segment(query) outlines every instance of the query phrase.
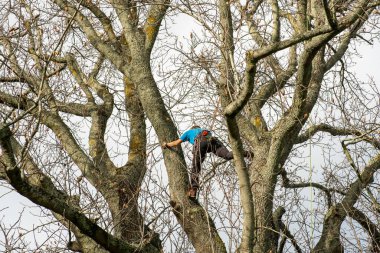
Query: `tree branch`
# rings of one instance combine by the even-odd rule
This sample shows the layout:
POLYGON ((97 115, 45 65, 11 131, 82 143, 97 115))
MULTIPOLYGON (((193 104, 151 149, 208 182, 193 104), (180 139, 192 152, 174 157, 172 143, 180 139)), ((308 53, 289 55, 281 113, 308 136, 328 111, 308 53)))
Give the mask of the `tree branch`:
POLYGON ((298 10, 296 15, 297 19, 297 33, 302 33, 306 31, 310 28, 310 22, 309 18, 307 14, 307 9, 308 1, 306 0, 301 0, 297 1, 297 10, 298 10))
POLYGON ((248 53, 246 57, 245 82, 243 88, 235 100, 230 103, 224 110, 224 115, 227 117, 233 117, 237 115, 243 108, 248 102, 253 92, 254 84, 254 80, 256 72, 256 62, 248 53))
POLYGON ((144 25, 145 39, 145 49, 150 53, 152 49, 156 38, 159 31, 160 26, 164 16, 169 6, 170 0, 156 0, 152 5, 149 10, 149 12, 146 20, 144 25))
POLYGON ((125 0, 111 0, 110 2, 115 10, 122 25, 126 34, 131 35, 134 33, 137 27, 139 19, 138 14, 136 3, 135 1, 125 0))
POLYGON ((0 42, 4 47, 8 53, 7 55, 4 55, 4 58, 8 60, 10 64, 9 66, 5 61, 1 61, 22 81, 31 85, 37 83, 38 83, 37 79, 34 75, 30 74, 25 74, 25 72, 21 69, 17 59, 15 55, 15 50, 12 45, 11 41, 8 38, 0 36, 0 42))
MULTIPOLYGON (((109 157, 105 143, 104 137, 108 119, 112 112, 114 102, 113 97, 108 91, 105 86, 100 85, 95 78, 90 78, 82 72, 73 54, 66 54, 67 61, 70 71, 85 94, 90 105, 95 105, 95 100, 89 87, 95 90, 99 97, 103 99, 105 103, 103 105, 95 106, 96 110, 91 110, 91 115, 92 121, 89 136, 89 142, 90 154, 93 159, 95 166, 102 168, 106 171, 114 167, 109 157)), ((95 65, 95 69, 99 67, 95 65)), ((98 70, 94 69, 96 73, 98 70)))
POLYGON ((79 67, 77 62, 73 54, 69 53, 67 54, 66 55, 66 61, 68 65, 68 69, 69 69, 71 74, 86 96, 87 99, 89 103, 95 105, 95 100, 91 92, 88 87, 87 82, 87 78, 84 73, 83 73, 79 67))
POLYGON ((7 175, 10 183, 19 193, 35 203, 51 210, 65 217, 75 224, 83 233, 92 238, 106 249, 112 252, 149 252, 149 245, 143 248, 137 248, 124 242, 124 240, 120 240, 105 231, 100 227, 89 219, 76 208, 70 205, 64 200, 68 197, 55 188, 45 188, 30 184, 26 178, 22 176, 21 169, 19 168, 15 159, 12 146, 10 142, 10 138, 12 134, 8 128, 0 128, 1 135, 0 144, 3 149, 3 154, 0 159, 5 166, 7 175))
MULTIPOLYGON (((66 149, 68 153, 73 160, 81 170, 84 175, 90 176, 90 181, 96 184, 97 180, 100 175, 94 171, 94 166, 92 161, 88 157, 78 144, 72 134, 70 130, 67 126, 62 120, 60 116, 53 113, 47 111, 43 111, 39 112, 35 102, 31 100, 22 97, 21 99, 2 92, 0 92, 0 102, 8 105, 14 108, 18 108, 23 110, 27 113, 34 115, 34 117, 39 117, 41 114, 41 122, 52 130, 61 142, 66 149)), ((65 106, 61 105, 61 109, 66 108, 71 112, 76 111, 79 115, 81 109, 80 106, 67 108, 68 104, 63 105, 65 106)), ((88 111, 88 107, 81 107, 87 109, 88 111)), ((71 104, 72 106, 75 104, 71 104)))
MULTIPOLYGON (((67 248, 72 251, 77 252, 81 252, 102 253, 106 253, 110 251, 106 250, 90 237, 82 233, 81 230, 65 217, 57 213, 53 212, 54 217, 69 230, 69 241, 67 244, 67 248), (70 233, 74 233, 76 241, 73 241, 70 233)), ((70 204, 74 206, 79 208, 79 196, 71 196, 69 199, 70 204)))
MULTIPOLYGON (((1 162, 0 164, 0 180, 3 180, 8 181, 7 175, 6 174, 5 167, 1 162)), ((2 151, 3 153, 1 146, 0 147, 0 159, 1 161, 2 151)))
POLYGON ((343 38, 340 43, 337 50, 334 51, 334 55, 333 55, 327 60, 325 68, 326 68, 326 71, 332 68, 336 63, 338 61, 342 59, 342 57, 347 50, 350 42, 352 38, 356 35, 358 31, 362 26, 365 22, 365 20, 360 19, 356 22, 358 23, 352 27, 343 38))
MULTIPOLYGON (((302 251, 294 237, 287 227, 282 221, 281 219, 283 215, 285 212, 285 208, 281 206, 277 208, 273 214, 273 220, 274 226, 279 235, 281 232, 285 235, 284 237, 285 239, 281 241, 279 249, 279 251, 277 251, 282 253, 283 246, 285 243, 286 239, 290 239, 291 242, 295 249, 297 253, 301 253, 302 251)), ((278 242, 278 237, 277 240, 278 242)))
MULTIPOLYGON (((344 153, 350 165, 354 170, 357 175, 359 180, 362 180, 361 175, 359 170, 356 166, 354 161, 347 147, 348 145, 353 144, 358 142, 356 141, 352 142, 347 144, 345 144, 345 140, 344 140, 341 142, 344 153)), ((378 202, 377 203, 377 199, 373 194, 369 188, 366 188, 366 190, 374 206, 378 209, 380 209, 380 206, 378 202)))
MULTIPOLYGON (((236 120, 236 116, 245 105, 247 102, 253 91, 253 83, 256 66, 253 66, 247 62, 246 75, 245 73, 246 82, 242 92, 239 94, 237 99, 226 106, 225 110, 224 110, 233 154, 234 158, 235 170, 238 176, 240 189, 241 201, 243 212, 243 226, 241 243, 239 247, 241 252, 251 252, 253 248, 253 243, 255 227, 254 219, 255 219, 253 198, 248 170, 243 155, 243 147, 240 135, 240 131, 236 120)), ((221 64, 225 69, 227 73, 233 73, 232 65, 234 52, 234 48, 232 24, 231 10, 227 0, 219 0, 219 6, 220 14, 219 19, 223 29, 221 51, 224 56, 221 64)), ((223 75, 223 85, 228 86, 229 84, 234 85, 235 82, 233 74, 223 75)))
POLYGON ((325 216, 323 228, 322 232, 321 237, 317 244, 313 250, 318 251, 323 249, 324 250, 333 251, 338 250, 343 248, 339 240, 339 233, 341 225, 347 215, 354 210, 354 206, 361 195, 363 190, 374 180, 373 176, 380 168, 380 153, 372 159, 369 162, 364 168, 361 173, 358 173, 358 178, 355 182, 351 183, 349 188, 346 193, 343 199, 340 203, 329 208, 329 209, 325 216))
POLYGON ((268 84, 262 86, 254 97, 254 100, 258 108, 261 108, 266 104, 267 100, 277 92, 279 92, 285 85, 289 79, 293 76, 297 69, 296 49, 293 46, 290 50, 289 64, 287 69, 277 74, 278 78, 276 80, 272 80, 268 82, 268 84))
MULTIPOLYGON (((36 102, 30 99, 25 96, 21 95, 17 97, 0 91, 0 102, 9 106, 13 108, 17 108, 23 110, 32 114, 35 113, 36 106, 36 102)), ((58 110, 62 112, 85 117, 89 117, 91 112, 92 111, 97 109, 97 107, 89 104, 85 105, 76 103, 63 103, 57 100, 56 105, 58 110)))
POLYGON ((327 20, 328 20, 328 22, 332 29, 336 29, 337 27, 337 22, 331 11, 329 7, 328 1, 327 0, 323 0, 323 5, 327 20))
POLYGON ((108 16, 96 5, 91 2, 93 1, 77 0, 76 1, 76 2, 85 7, 92 12, 102 25, 104 30, 107 35, 110 42, 114 44, 114 45, 119 42, 118 41, 113 29, 112 22, 108 16))
POLYGON ((279 51, 294 45, 303 41, 309 40, 317 36, 333 32, 334 33, 338 33, 342 31, 351 25, 357 20, 363 16, 367 12, 369 4, 369 0, 362 0, 357 3, 357 5, 351 9, 353 10, 349 14, 339 20, 337 27, 334 29, 331 28, 330 24, 319 27, 309 31, 303 32, 305 33, 295 35, 291 38, 286 40, 271 44, 265 47, 255 50, 250 51, 250 53, 254 59, 259 60, 279 51))
POLYGON ((302 143, 308 140, 316 134, 316 133, 321 132, 325 132, 329 133, 333 136, 337 136, 352 135, 361 136, 362 134, 358 130, 354 129, 350 129, 334 127, 330 125, 323 123, 322 124, 314 125, 305 130, 304 132, 299 135, 295 141, 296 144, 302 143))
POLYGON ((333 136, 346 136, 351 135, 355 136, 355 141, 364 141, 374 146, 375 148, 380 149, 380 141, 374 138, 369 137, 369 134, 374 131, 372 130, 366 133, 365 133, 358 131, 360 130, 335 127, 324 123, 319 124, 311 126, 298 136, 295 141, 296 144, 303 143, 313 137, 316 133, 321 132, 325 132, 329 133, 333 136))
POLYGON ((116 50, 109 44, 102 40, 100 36, 99 36, 89 20, 86 16, 84 16, 82 12, 78 10, 78 8, 69 3, 67 0, 53 0, 63 11, 72 16, 79 25, 85 34, 92 45, 103 54, 107 56, 110 61, 120 70, 126 63, 116 50))
POLYGON ((279 19, 280 17, 279 12, 279 8, 278 1, 276 0, 271 0, 272 14, 273 22, 272 41, 273 42, 278 42, 280 39, 280 32, 281 28, 280 24, 281 24, 279 19))
POLYGON ((14 76, 15 77, 10 76, 8 77, 0 77, 0 82, 7 83, 17 82, 20 83, 25 83, 26 81, 26 79, 22 77, 14 76))
POLYGON ((288 177, 287 178, 287 173, 285 169, 283 169, 281 173, 283 183, 283 187, 288 188, 294 188, 292 189, 300 188, 313 187, 318 189, 322 191, 326 194, 328 206, 331 207, 332 205, 332 199, 331 192, 336 192, 343 195, 347 194, 343 191, 332 188, 328 188, 318 183, 313 182, 305 183, 290 183, 290 181, 288 177))
POLYGON ((369 218, 362 212, 353 206, 352 208, 348 210, 348 215, 358 222, 368 233, 370 236, 372 240, 372 251, 370 252, 378 252, 380 249, 380 234, 379 227, 378 225, 373 223, 370 218, 369 218))

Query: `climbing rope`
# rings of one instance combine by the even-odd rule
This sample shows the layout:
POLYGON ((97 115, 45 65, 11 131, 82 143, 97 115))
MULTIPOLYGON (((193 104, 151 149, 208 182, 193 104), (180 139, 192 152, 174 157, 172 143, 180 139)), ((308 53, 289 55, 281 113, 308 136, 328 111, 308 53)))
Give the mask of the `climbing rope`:
POLYGON ((314 235, 314 210, 313 205, 314 197, 312 183, 312 176, 313 172, 312 163, 312 159, 311 155, 312 155, 311 141, 310 130, 309 131, 309 173, 310 191, 310 203, 311 221, 310 219, 311 225, 311 235, 310 244, 310 248, 313 248, 314 241, 313 243, 314 235))

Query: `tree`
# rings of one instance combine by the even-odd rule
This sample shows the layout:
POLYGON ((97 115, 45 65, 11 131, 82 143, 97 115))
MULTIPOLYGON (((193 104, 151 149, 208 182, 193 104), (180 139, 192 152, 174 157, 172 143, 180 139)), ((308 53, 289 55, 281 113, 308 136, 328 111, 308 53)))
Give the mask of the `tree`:
MULTIPOLYGON (((2 149, 0 178, 6 181, 19 193, 38 205, 52 211, 57 220, 75 235, 76 241, 69 240, 68 249, 85 252, 162 252, 165 227, 171 222, 160 219, 167 209, 167 202, 150 222, 144 209, 155 209, 149 201, 139 202, 144 180, 148 184, 155 181, 148 173, 155 165, 148 157, 157 157, 149 142, 151 124, 159 144, 178 138, 178 130, 174 120, 182 115, 175 113, 175 91, 165 96, 166 80, 174 81, 186 77, 194 96, 184 91, 182 99, 199 101, 206 91, 217 104, 213 109, 214 116, 203 121, 226 130, 234 156, 233 167, 236 172, 242 213, 230 203, 219 202, 234 210, 229 219, 237 215, 238 252, 283 252, 288 238, 296 251, 343 252, 343 223, 350 217, 368 233, 373 253, 379 250, 378 214, 380 209, 376 193, 377 171, 380 167, 379 141, 376 137, 378 126, 379 101, 371 100, 379 95, 375 85, 364 86, 351 76, 348 59, 352 54, 349 46, 377 39, 378 1, 198 1, 172 2, 168 0, 142 1, 116 0, 108 1, 54 0, 44 2, 12 1, 2 4, 4 22, 0 37, 1 52, 0 101, 2 105, 0 143, 2 149), (302 146, 307 142, 317 145, 328 142, 325 133, 338 137, 345 160, 341 164, 325 159, 334 170, 322 166, 321 171, 330 178, 319 182, 295 182, 302 166, 292 169, 290 165, 303 159, 302 146), (313 234, 302 240, 282 221, 288 210, 283 205, 294 205, 305 187, 313 187, 325 195, 326 201, 318 201, 318 219, 323 219, 319 227, 317 244, 309 243, 313 234), (189 15, 198 22, 200 33, 191 33, 190 47, 183 47, 159 34, 164 33, 165 24, 184 14, 189 15), (173 65, 167 67, 165 50, 169 48, 179 53, 173 65), (243 144, 255 154, 248 166, 242 155, 243 144), (123 134, 128 135, 128 160, 124 158, 126 148, 119 139, 123 134), (291 199, 282 199, 281 194, 286 189, 295 189, 291 199), (67 177, 55 174, 57 170, 67 172, 67 177), (90 198, 95 191, 97 198, 90 198)), ((185 156, 180 149, 162 150, 168 180, 170 208, 179 225, 197 252, 227 252, 213 208, 202 204, 213 203, 205 197, 204 202, 188 199, 187 194, 189 182, 185 156)), ((297 219, 295 227, 305 231, 303 220, 297 219)), ((322 154, 333 154, 327 146, 322 154)), ((218 171, 222 164, 213 164, 218 171)))

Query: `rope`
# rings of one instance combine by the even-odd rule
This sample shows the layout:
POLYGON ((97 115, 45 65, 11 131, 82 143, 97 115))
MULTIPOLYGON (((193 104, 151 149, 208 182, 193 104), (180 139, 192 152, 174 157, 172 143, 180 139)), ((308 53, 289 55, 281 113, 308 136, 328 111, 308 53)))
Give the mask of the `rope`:
POLYGON ((312 160, 311 156, 312 152, 311 143, 310 132, 309 135, 309 170, 310 194, 310 198, 311 202, 310 206, 311 214, 311 233, 310 248, 312 248, 314 243, 313 241, 314 237, 314 221, 313 202, 314 200, 312 182, 312 175, 313 171, 312 166, 312 160))

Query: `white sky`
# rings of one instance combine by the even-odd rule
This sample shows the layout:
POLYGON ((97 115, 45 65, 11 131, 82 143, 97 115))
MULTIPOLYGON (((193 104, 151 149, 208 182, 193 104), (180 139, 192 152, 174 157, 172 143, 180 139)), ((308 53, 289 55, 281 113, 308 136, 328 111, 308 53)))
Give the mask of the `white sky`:
MULTIPOLYGON (((377 87, 380 87, 380 72, 379 68, 380 64, 380 43, 378 42, 372 46, 363 44, 358 51, 362 54, 362 58, 356 58, 357 65, 354 69, 359 77, 364 81, 369 79, 370 77, 374 79, 377 84, 377 87)), ((14 192, 10 192, 9 188, 5 187, 0 184, 0 223, 9 226, 15 222, 16 222, 20 214, 25 206, 33 206, 35 205, 25 198, 14 192)), ((173 28, 179 35, 188 38, 194 28, 191 26, 183 26, 183 22, 187 23, 191 21, 190 17, 184 16, 180 23, 174 26, 173 28)), ((22 222, 22 226, 26 228, 31 228, 38 223, 36 220, 36 213, 32 214, 27 211, 23 214, 22 222)), ((3 242, 3 236, 0 232, 0 242, 3 242)), ((0 247, 0 252, 4 251, 4 248, 0 247)), ((313 161, 317 163, 319 161, 313 161)), ((39 212, 35 209, 33 210, 39 212)))

